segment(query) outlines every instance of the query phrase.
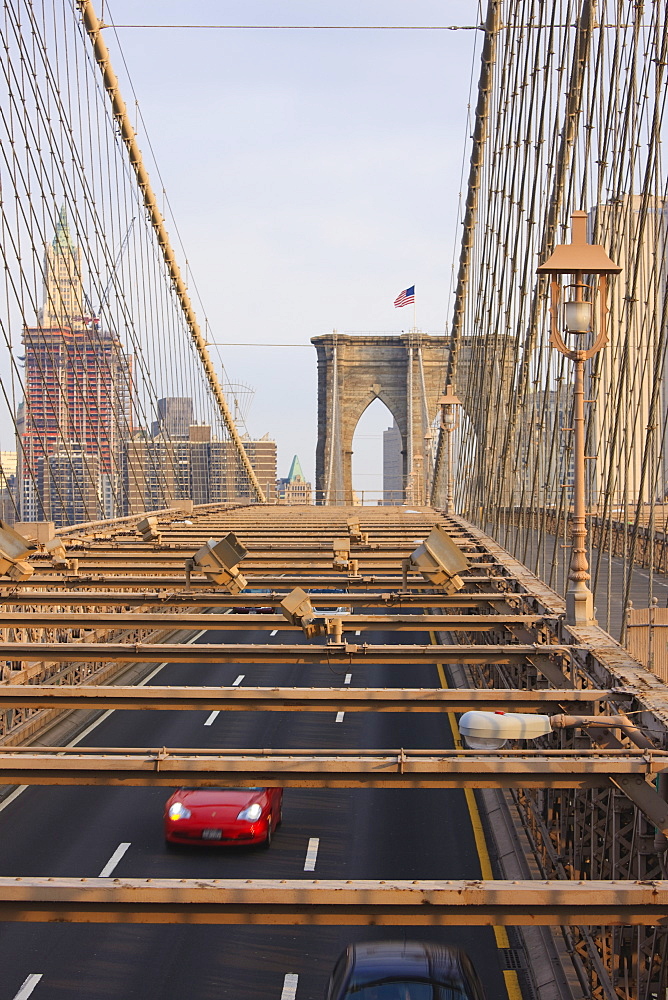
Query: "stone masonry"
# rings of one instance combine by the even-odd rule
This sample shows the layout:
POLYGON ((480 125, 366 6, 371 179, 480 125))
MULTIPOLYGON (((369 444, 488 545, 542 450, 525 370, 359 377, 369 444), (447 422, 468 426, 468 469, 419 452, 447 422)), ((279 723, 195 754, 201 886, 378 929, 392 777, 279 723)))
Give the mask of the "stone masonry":
POLYGON ((425 437, 437 412, 439 399, 444 389, 443 383, 448 353, 448 338, 412 332, 399 335, 356 336, 333 333, 311 338, 318 356, 318 439, 316 455, 316 502, 352 503, 352 443, 357 423, 368 406, 378 397, 396 419, 402 439, 403 480, 408 499, 415 503, 425 495, 425 437))

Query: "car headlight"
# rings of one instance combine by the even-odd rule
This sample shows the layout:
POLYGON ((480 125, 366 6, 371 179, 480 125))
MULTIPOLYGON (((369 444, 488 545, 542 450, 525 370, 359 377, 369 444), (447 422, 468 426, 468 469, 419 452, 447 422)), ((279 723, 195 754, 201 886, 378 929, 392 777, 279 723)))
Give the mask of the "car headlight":
POLYGON ((262 806, 258 803, 253 803, 253 804, 242 810, 238 815, 237 819, 242 820, 246 820, 252 822, 256 821, 262 816, 262 806))
POLYGON ((178 801, 171 804, 168 811, 168 816, 170 820, 186 819, 191 817, 191 811, 178 801))

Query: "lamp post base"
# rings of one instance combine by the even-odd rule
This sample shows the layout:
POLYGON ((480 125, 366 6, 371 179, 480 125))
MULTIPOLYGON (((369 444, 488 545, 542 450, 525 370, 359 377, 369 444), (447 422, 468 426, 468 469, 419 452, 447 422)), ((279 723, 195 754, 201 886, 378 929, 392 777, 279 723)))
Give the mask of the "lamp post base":
POLYGON ((566 594, 566 624, 573 625, 594 625, 598 624, 594 614, 594 599, 593 594, 585 584, 581 582, 574 585, 566 594))

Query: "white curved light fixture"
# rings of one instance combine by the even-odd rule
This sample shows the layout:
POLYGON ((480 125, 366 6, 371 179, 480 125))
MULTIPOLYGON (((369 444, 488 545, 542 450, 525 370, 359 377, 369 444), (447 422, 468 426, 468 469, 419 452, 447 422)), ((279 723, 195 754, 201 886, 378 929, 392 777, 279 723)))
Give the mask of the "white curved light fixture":
POLYGON ((470 711, 461 716, 458 729, 471 749, 501 749, 510 739, 535 739, 553 732, 552 717, 547 715, 520 713, 470 711))

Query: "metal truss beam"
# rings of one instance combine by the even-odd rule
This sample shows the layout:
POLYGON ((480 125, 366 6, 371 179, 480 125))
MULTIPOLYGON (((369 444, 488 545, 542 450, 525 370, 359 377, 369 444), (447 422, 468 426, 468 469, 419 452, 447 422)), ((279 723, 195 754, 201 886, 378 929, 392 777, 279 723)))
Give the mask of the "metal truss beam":
POLYGON ((458 787, 591 788, 622 784, 627 777, 643 780, 668 768, 668 751, 649 752, 592 750, 586 751, 424 751, 406 750, 352 751, 310 750, 306 751, 239 749, 235 750, 181 749, 153 749, 1 747, 0 752, 0 782, 7 784, 36 784, 174 786, 189 785, 206 787, 245 786, 328 788, 383 787, 417 787, 450 788, 458 787))
POLYGON ((396 926, 491 925, 661 925, 668 922, 668 882, 576 881, 379 881, 183 879, 21 878, 1 877, 0 882, 0 921, 158 924, 167 923, 207 924, 396 926))
POLYGON ((526 691, 502 689, 353 688, 235 687, 145 687, 0 684, 0 708, 52 708, 118 709, 259 711, 386 712, 463 712, 470 709, 538 711, 568 705, 572 714, 574 704, 582 714, 587 714, 585 706, 613 697, 625 697, 622 690, 540 690, 526 691))
MULTIPOLYGON (((132 628, 154 629, 163 627, 226 630, 275 630, 300 631, 299 627, 292 625, 280 614, 231 615, 227 614, 147 613, 114 613, 14 612, 0 612, 0 627, 82 628, 87 629, 132 628)), ((432 615, 408 614, 366 615, 353 613, 341 616, 345 630, 422 631, 433 629, 453 631, 487 631, 505 627, 536 628, 548 622, 558 622, 557 616, 543 615, 507 615, 503 614, 471 615, 432 615)), ((317 594, 312 599, 317 605, 317 594)))
MULTIPOLYGON (((337 592, 347 599, 349 591, 387 590, 397 593, 402 587, 402 577, 398 575, 380 574, 369 574, 352 577, 333 572, 327 575, 314 576, 306 569, 301 573, 248 577, 248 587, 286 592, 297 586, 304 587, 312 591, 323 588, 337 592)), ((34 587, 51 588, 56 595, 59 589, 70 590, 76 583, 90 591, 99 586, 101 590, 156 587, 183 590, 185 582, 185 574, 167 576, 145 567, 144 574, 101 572, 91 576, 82 571, 76 579, 69 577, 59 578, 52 574, 35 574, 28 585, 22 584, 14 592, 25 595, 34 587)), ((460 575, 466 585, 489 588, 489 584, 496 582, 509 586, 514 584, 514 580, 508 575, 486 573, 474 576, 460 575)), ((424 579, 408 580, 411 593, 429 594, 432 588, 424 579)), ((190 583, 193 589, 210 591, 211 585, 207 579, 193 575, 190 583)))
MULTIPOLYGON (((147 565, 160 567, 164 570, 182 568, 184 560, 199 546, 202 539, 193 537, 190 541, 175 541, 170 534, 169 543, 163 546, 153 546, 140 541, 130 544, 117 543, 114 547, 87 543, 84 547, 72 549, 86 568, 126 568, 131 565, 141 572, 147 565)), ((302 546, 295 544, 270 545, 264 546, 255 542, 245 561, 246 566, 254 571, 270 572, 283 566, 292 570, 304 570, 308 572, 342 572, 332 567, 333 553, 332 542, 325 540, 320 544, 302 546)), ((401 560, 410 554, 416 547, 415 542, 389 545, 377 545, 371 550, 350 548, 350 556, 369 569, 379 570, 396 575, 400 570, 401 560)), ((489 568, 497 565, 484 554, 465 553, 470 557, 471 569, 489 568)))
MULTIPOLYGON (((168 608, 174 605, 183 606, 224 608, 247 607, 278 607, 285 596, 286 590, 262 594, 243 592, 237 595, 230 595, 220 590, 181 590, 168 593, 154 590, 130 591, 122 593, 94 589, 98 582, 104 587, 104 581, 97 581, 92 584, 86 583, 86 590, 60 590, 56 597, 51 593, 21 587, 21 592, 0 588, 0 599, 14 607, 27 606, 85 606, 89 605, 128 606, 143 606, 158 605, 168 608)), ((322 593, 312 594, 313 600, 319 608, 332 609, 342 605, 357 607, 386 607, 400 610, 407 607, 461 608, 483 608, 488 605, 506 604, 511 600, 519 602, 531 600, 531 593, 490 592, 449 594, 384 592, 358 594, 322 593)), ((59 581, 71 585, 72 581, 59 581)))
POLYGON ((0 643, 0 659, 12 661, 78 661, 158 662, 199 663, 221 662, 244 663, 340 663, 365 664, 411 664, 418 660, 423 663, 508 663, 539 653, 564 657, 573 647, 544 644, 508 645, 495 644, 471 646, 461 645, 380 645, 345 643, 341 645, 328 644, 314 645, 193 644, 103 643, 33 643, 0 643))

